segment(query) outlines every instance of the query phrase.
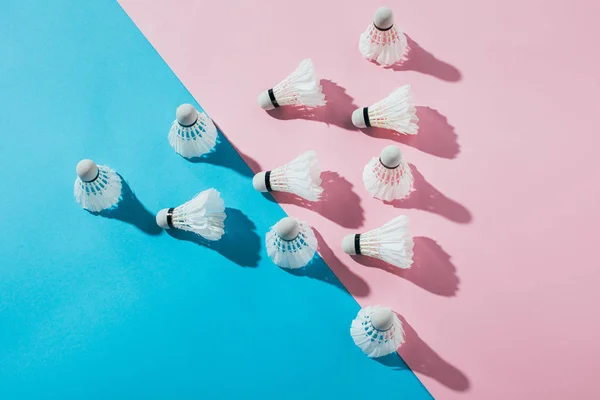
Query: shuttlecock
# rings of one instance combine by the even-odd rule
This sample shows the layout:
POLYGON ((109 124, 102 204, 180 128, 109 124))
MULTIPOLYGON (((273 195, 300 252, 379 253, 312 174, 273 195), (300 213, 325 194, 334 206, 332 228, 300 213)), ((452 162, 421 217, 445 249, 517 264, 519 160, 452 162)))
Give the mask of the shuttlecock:
POLYGON ((403 158, 400 149, 395 146, 391 145, 384 148, 379 157, 374 157, 365 167, 363 171, 363 180, 366 190, 374 197, 386 201, 390 201, 403 198, 411 192, 414 181, 411 169, 407 162, 403 158))
POLYGON ((322 92, 322 87, 315 73, 311 59, 304 59, 294 72, 276 85, 275 87, 261 93, 258 98, 258 103, 263 110, 271 110, 278 107, 288 105, 300 105, 308 107, 318 107, 326 104, 325 96, 322 92))
POLYGON ((413 105, 410 90, 410 85, 406 84, 396 89, 384 99, 377 102, 370 107, 360 108, 354 111, 352 115, 352 122, 357 128, 376 127, 394 130, 402 134, 414 135, 418 133, 418 124, 419 120, 416 114, 416 109, 413 105))
POLYGON ((226 218, 224 202, 217 190, 213 189, 208 189, 197 194, 193 199, 178 207, 160 210, 156 216, 156 221, 159 226, 164 229, 168 229, 173 228, 193 232, 210 241, 217 241, 224 235, 224 221, 226 218))
POLYGON ((217 130, 212 120, 208 117, 206 113, 196 110, 192 104, 181 104, 176 111, 176 119, 172 124, 168 137, 170 144, 177 153, 186 158, 190 158, 199 157, 209 152, 214 146, 216 142, 217 130))
POLYGON ((408 48, 406 36, 394 25, 393 11, 390 8, 382 7, 376 10, 373 21, 361 35, 359 42, 359 49, 364 58, 375 61, 382 65, 391 65, 403 59, 408 48))
POLYGON ((256 173, 253 179, 253 185, 255 189, 261 192, 268 192, 275 191, 291 193, 310 201, 316 201, 320 200, 323 190, 320 185, 322 181, 320 175, 321 173, 315 151, 308 151, 299 156, 288 164, 270 171, 256 173))
POLYGON ((344 252, 351 255, 361 255, 382 260, 394 266, 404 269, 411 268, 412 262, 414 242, 409 232, 409 218, 406 216, 398 216, 381 227, 363 234, 348 235, 343 238, 342 247, 344 252))
POLYGON ((286 217, 270 228, 266 235, 266 243, 267 253, 269 257, 274 263, 280 267, 288 269, 297 269, 306 266, 313 258, 317 248, 317 240, 313 231, 307 223, 292 218, 286 217))
POLYGON ((112 207, 119 202, 121 196, 122 184, 121 178, 115 171, 108 167, 103 165, 97 165, 93 160, 85 159, 79 162, 76 167, 76 172, 77 176, 74 186, 74 195, 78 203, 85 209, 92 212, 99 212, 112 207))
POLYGON ((356 317, 351 323, 350 333, 355 343, 364 353, 373 358, 385 356, 396 351, 400 345, 404 342, 404 333, 401 321, 391 309, 379 306, 368 306, 361 309, 356 317))

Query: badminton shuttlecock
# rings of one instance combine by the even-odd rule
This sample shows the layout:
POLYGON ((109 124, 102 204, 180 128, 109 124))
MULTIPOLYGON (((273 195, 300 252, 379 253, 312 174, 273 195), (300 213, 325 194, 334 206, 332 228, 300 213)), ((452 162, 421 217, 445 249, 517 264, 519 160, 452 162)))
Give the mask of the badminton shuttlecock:
POLYGON ((404 269, 411 268, 412 262, 414 242, 409 232, 409 218, 406 216, 399 216, 379 228, 373 230, 363 234, 347 235, 342 242, 342 247, 344 252, 351 255, 361 255, 382 260, 394 266, 404 269))
POLYGON ((400 345, 404 342, 404 333, 401 321, 391 309, 379 306, 368 306, 361 309, 356 317, 351 323, 350 333, 355 343, 364 353, 373 358, 385 356, 396 351, 400 345))
POLYGON ((160 210, 156 217, 156 221, 159 226, 164 229, 168 229, 173 228, 193 232, 210 241, 217 241, 224 235, 224 221, 226 217, 224 203, 218 191, 214 189, 208 189, 197 194, 193 199, 178 207, 160 210))
POLYGON ((317 240, 313 231, 307 223, 292 218, 286 217, 270 228, 266 235, 266 243, 267 253, 269 257, 274 263, 280 267, 288 269, 297 269, 306 266, 313 258, 317 248, 317 240))
POLYGON ((92 212, 99 212, 112 207, 119 202, 121 196, 122 184, 121 178, 115 171, 108 167, 103 165, 97 165, 93 160, 85 159, 79 162, 76 167, 77 176, 74 186, 74 195, 78 203, 85 209, 92 212))
POLYGON ((318 107, 326 104, 325 96, 322 92, 322 87, 315 73, 311 59, 304 59, 294 72, 276 85, 275 87, 261 93, 258 98, 258 103, 263 110, 271 110, 278 107, 288 105, 296 105, 310 107, 318 107))
POLYGON ((364 58, 375 61, 382 65, 391 65, 402 60, 408 48, 406 36, 394 25, 394 20, 392 10, 385 7, 380 7, 375 13, 373 21, 361 35, 359 42, 359 49, 364 58))
POLYGON ((390 201, 403 198, 411 192, 414 179, 409 165, 403 158, 400 149, 395 146, 391 145, 384 148, 381 153, 379 158, 375 157, 366 165, 363 171, 363 180, 366 190, 374 197, 386 201, 390 201))
POLYGON ((255 189, 261 192, 268 192, 275 191, 291 193, 310 201, 316 201, 320 200, 323 190, 320 185, 322 181, 320 177, 321 173, 315 151, 309 151, 304 153, 289 163, 279 168, 269 171, 257 173, 253 179, 253 185, 255 189))
POLYGON ((209 152, 214 146, 216 142, 217 130, 212 120, 208 117, 206 113, 196 110, 192 104, 183 104, 178 107, 176 111, 176 119, 172 124, 168 137, 170 144, 177 153, 186 158, 190 158, 199 157, 209 152))
POLYGON ((370 107, 360 108, 354 111, 352 115, 352 122, 357 128, 377 127, 394 130, 402 134, 414 135, 418 133, 418 124, 419 120, 416 114, 416 109, 413 104, 410 89, 410 85, 406 84, 396 89, 384 99, 377 102, 370 107))

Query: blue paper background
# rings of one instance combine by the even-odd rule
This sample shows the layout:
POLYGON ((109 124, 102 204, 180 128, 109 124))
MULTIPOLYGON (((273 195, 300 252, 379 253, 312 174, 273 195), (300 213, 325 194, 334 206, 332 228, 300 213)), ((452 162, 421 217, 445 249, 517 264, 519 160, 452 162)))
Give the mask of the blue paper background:
POLYGON ((431 398, 414 375, 395 353, 378 362, 365 357, 349 338, 349 326, 359 307, 319 257, 306 273, 310 276, 295 276, 271 264, 262 243, 266 230, 285 214, 280 207, 253 190, 250 170, 223 136, 214 155, 196 164, 179 157, 168 144, 167 133, 177 105, 194 100, 115 1, 7 1, 0 6, 0 133, 1 231, 0 254, 0 399, 51 398, 63 399, 150 398, 286 399, 327 398, 355 399, 377 397, 410 399, 431 398), (193 235, 160 231, 153 221, 158 209, 181 204, 210 186, 219 189, 227 205, 226 238, 212 249, 196 243, 193 235), (81 209, 73 199, 74 167, 81 158, 91 158, 118 171, 131 189, 117 210, 97 217, 81 209))

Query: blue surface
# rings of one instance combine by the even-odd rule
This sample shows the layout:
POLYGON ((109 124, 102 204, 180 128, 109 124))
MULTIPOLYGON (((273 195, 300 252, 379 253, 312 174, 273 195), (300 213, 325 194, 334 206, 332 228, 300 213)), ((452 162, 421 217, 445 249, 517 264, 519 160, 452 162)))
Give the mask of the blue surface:
POLYGON ((117 4, 111 1, 2 2, 0 49, 0 168, 2 223, 0 246, 0 399, 119 399, 123 398, 284 399, 328 398, 361 399, 383 394, 388 398, 418 399, 431 397, 397 355, 388 356, 383 363, 368 359, 353 345, 348 328, 359 307, 319 258, 304 277, 287 273, 269 262, 263 244, 264 232, 285 213, 251 188, 251 171, 222 136, 216 152, 202 162, 192 163, 173 153, 166 136, 177 105, 194 100, 117 4), (217 246, 205 247, 188 234, 162 232, 154 225, 154 214, 161 208, 179 205, 210 186, 220 190, 227 207, 226 238, 217 246), (119 209, 97 217, 81 209, 73 198, 74 168, 80 158, 91 158, 118 171, 129 185, 119 209))

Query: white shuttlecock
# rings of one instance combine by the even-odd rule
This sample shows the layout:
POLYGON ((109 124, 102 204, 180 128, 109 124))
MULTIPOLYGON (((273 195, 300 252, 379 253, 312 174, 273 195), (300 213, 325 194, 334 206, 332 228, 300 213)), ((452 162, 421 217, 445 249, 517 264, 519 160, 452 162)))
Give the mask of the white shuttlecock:
POLYGON ((322 87, 318 78, 315 73, 311 59, 304 59, 294 72, 276 85, 275 87, 261 93, 258 98, 258 103, 263 110, 271 110, 278 107, 288 105, 300 105, 308 107, 318 107, 326 104, 325 96, 322 92, 322 87))
POLYGON ((363 171, 363 180, 366 190, 374 197, 386 201, 390 201, 403 198, 409 194, 412 190, 414 179, 409 165, 403 158, 400 149, 395 146, 391 145, 384 148, 379 157, 374 157, 365 167, 363 171))
POLYGON ((256 173, 253 179, 253 185, 255 189, 261 192, 268 192, 275 191, 291 193, 310 201, 316 201, 320 200, 323 190, 321 186, 320 168, 315 151, 308 151, 299 156, 288 164, 270 171, 256 173))
POLYGON ((382 65, 391 65, 403 60, 408 48, 406 36, 398 29, 394 23, 393 13, 391 9, 384 7, 380 7, 375 13, 373 21, 361 35, 359 42, 359 49, 364 58, 375 61, 382 65))
POLYGON ((199 157, 209 152, 214 146, 216 142, 217 130, 213 122, 206 113, 196 110, 192 104, 181 104, 176 111, 176 119, 172 124, 168 137, 170 144, 177 153, 186 158, 190 158, 199 157))
POLYGON ((343 238, 342 247, 344 252, 351 255, 361 255, 382 260, 394 266, 404 269, 410 268, 414 260, 412 260, 414 243, 409 231, 409 218, 406 216, 399 216, 379 228, 373 230, 363 234, 348 235, 343 238))
POLYGON ((93 160, 85 159, 79 162, 76 167, 77 176, 74 186, 74 195, 77 201, 83 208, 92 212, 99 212, 112 207, 119 202, 121 196, 122 184, 121 178, 115 171, 108 167, 103 165, 97 165, 93 160))
POLYGON ((402 134, 414 135, 418 133, 418 124, 419 120, 416 114, 416 109, 413 104, 410 89, 410 85, 406 84, 396 89, 384 99, 377 102, 370 107, 360 108, 354 111, 352 115, 352 122, 357 128, 377 127, 394 130, 402 134))
POLYGON ((313 258, 317 249, 317 240, 314 233, 311 228, 307 223, 292 218, 286 217, 270 228, 266 235, 266 243, 267 253, 270 259, 277 265, 282 268, 291 269, 297 269, 306 266, 313 258))
POLYGON ((197 194, 193 199, 178 207, 160 210, 156 216, 156 221, 159 226, 164 229, 168 229, 173 228, 193 232, 210 241, 217 241, 224 235, 224 221, 226 218, 224 202, 217 190, 213 189, 208 189, 197 194))
POLYGON ((361 309, 356 317, 351 323, 350 333, 355 343, 364 353, 373 358, 385 356, 396 351, 404 341, 404 333, 402 323, 395 313, 389 308, 378 306, 368 306, 361 309))

